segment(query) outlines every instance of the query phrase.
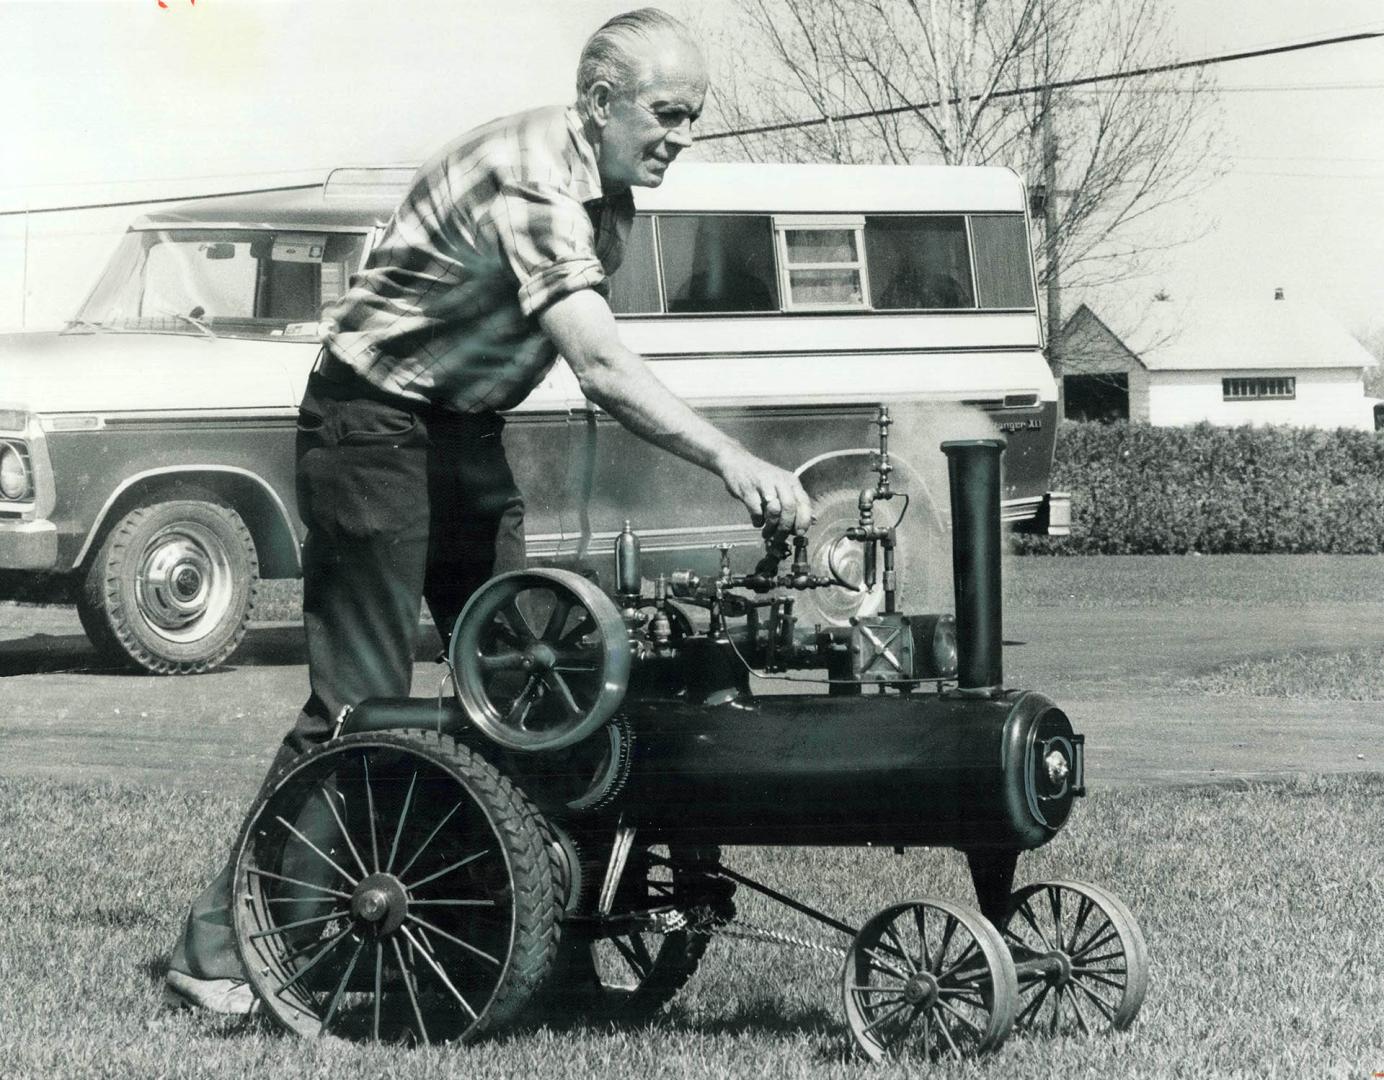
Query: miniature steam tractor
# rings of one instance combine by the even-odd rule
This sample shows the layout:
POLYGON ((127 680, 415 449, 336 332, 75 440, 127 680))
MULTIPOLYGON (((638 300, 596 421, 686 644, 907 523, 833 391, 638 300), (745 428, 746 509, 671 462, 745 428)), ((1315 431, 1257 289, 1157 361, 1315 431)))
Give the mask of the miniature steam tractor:
MULTIPOLYGON (((1054 838, 1083 792, 1083 741, 1060 708, 1041 693, 1005 688, 1001 667, 1000 439, 948 442, 956 613, 899 613, 895 547, 908 496, 891 483, 888 409, 880 409, 880 449, 858 501, 859 518, 832 547, 827 574, 813 573, 805 540, 765 539, 765 554, 743 574, 724 549, 718 574, 680 572, 644 581, 635 531, 619 536, 610 590, 573 570, 531 570, 498 575, 472 596, 449 639, 453 695, 368 701, 342 716, 335 738, 301 757, 265 786, 237 841, 234 924, 241 959, 266 1012, 297 1034, 368 1040, 470 1040, 553 1003, 589 1018, 647 1018, 678 993, 716 938, 757 936, 736 918, 736 889, 750 889, 844 935, 839 979, 847 1024, 866 1056, 966 1056, 996 1048, 1013 1029, 1087 1032, 1130 1025, 1145 996, 1148 960, 1137 922, 1122 902, 1101 888, 1068 880, 1014 886, 1017 856, 1054 838), (728 867, 720 845, 932 846, 963 852, 975 887, 976 907, 936 898, 903 898, 854 927, 728 867), (797 627, 794 595, 849 585, 836 563, 846 557, 883 596, 879 611, 840 627, 797 627), (764 677, 798 681, 800 692, 753 693, 764 677)), ((759 932, 763 940, 791 943, 789 935, 759 932)))

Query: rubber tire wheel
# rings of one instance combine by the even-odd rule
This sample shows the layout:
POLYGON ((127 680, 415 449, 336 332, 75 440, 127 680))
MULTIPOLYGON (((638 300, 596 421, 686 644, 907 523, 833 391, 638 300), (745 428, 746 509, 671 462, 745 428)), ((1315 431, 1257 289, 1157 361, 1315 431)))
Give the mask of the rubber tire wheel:
MULTIPOLYGON (((642 937, 660 939, 649 973, 630 989, 605 984, 597 975, 593 949, 612 950, 609 941, 592 942, 572 933, 561 944, 547 999, 549 1010, 592 1020, 630 1024, 645 1023, 658 1015, 695 974, 710 942, 710 935, 682 930, 661 935, 647 934, 642 937)), ((639 857, 649 849, 645 848, 632 852, 617 894, 616 911, 632 909, 624 900, 643 889, 647 895, 648 869, 639 857)), ((697 861, 719 862, 719 848, 712 846, 670 849, 670 858, 692 857, 697 861)), ((587 863, 589 894, 594 897, 600 890, 606 862, 600 860, 587 863)))
MULTIPOLYGON (((256 837, 274 826, 262 819, 280 790, 300 772, 329 755, 351 754, 358 748, 378 748, 419 758, 446 773, 469 794, 482 812, 493 841, 497 841, 508 876, 501 893, 512 904, 513 916, 505 965, 487 1001, 469 1026, 449 1038, 469 1042, 514 1020, 548 978, 556 956, 560 927, 561 903, 553 858, 547 845, 550 832, 541 814, 513 784, 480 754, 447 735, 430 732, 365 732, 346 736, 309 751, 279 771, 265 785, 242 826, 235 850, 233 922, 237 953, 262 1004, 280 1025, 303 1037, 322 1035, 320 1019, 297 1009, 277 1005, 262 980, 266 966, 253 937, 269 904, 253 908, 249 888, 256 837)), ((380 823, 386 839, 399 826, 392 820, 380 823)), ((358 852, 369 852, 368 842, 358 835, 354 844, 358 852)), ((345 851, 335 854, 344 861, 351 856, 345 851)))
POLYGON ((254 540, 240 515, 227 505, 203 500, 175 500, 139 506, 126 514, 108 531, 89 565, 77 603, 78 616, 89 639, 105 662, 164 675, 200 674, 212 670, 230 657, 245 635, 258 590, 259 566, 254 540), (212 565, 207 577, 210 591, 222 594, 219 615, 203 614, 204 628, 193 621, 194 633, 177 640, 160 630, 141 603, 137 579, 142 565, 160 538, 179 528, 191 528, 197 535, 196 546, 205 551, 212 565))
MULTIPOLYGON (((950 556, 942 535, 930 520, 932 514, 925 497, 915 494, 895 549, 895 566, 901 588, 901 610, 944 610, 949 606, 950 556)), ((883 610, 883 553, 880 549, 874 590, 857 594, 838 586, 795 593, 795 613, 799 627, 848 625, 852 617, 868 617, 883 610)), ((813 496, 814 523, 809 530, 808 562, 814 575, 831 576, 828 560, 829 547, 842 539, 846 528, 859 522, 858 489, 837 488, 813 496)), ((876 520, 893 520, 899 509, 899 499, 875 504, 876 520)), ((863 545, 846 540, 858 560, 863 560, 863 545)))

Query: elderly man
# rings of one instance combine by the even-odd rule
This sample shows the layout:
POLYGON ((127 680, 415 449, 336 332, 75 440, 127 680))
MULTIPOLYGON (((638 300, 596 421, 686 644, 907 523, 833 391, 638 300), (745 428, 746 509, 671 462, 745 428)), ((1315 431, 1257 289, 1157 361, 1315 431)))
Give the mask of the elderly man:
MULTIPOLYGON (((425 598, 444 637, 472 591, 494 573, 523 565, 522 506, 501 446, 502 410, 515 406, 540 382, 560 351, 588 397, 639 437, 719 475, 757 524, 799 532, 809 523, 811 502, 794 476, 749 454, 674 397, 620 340, 605 297, 607 276, 619 265, 634 211, 631 186, 656 187, 691 137, 707 88, 705 62, 686 27, 661 11, 649 7, 612 18, 589 39, 579 60, 576 106, 544 108, 497 120, 461 136, 421 167, 366 268, 330 315, 333 324, 300 408, 297 495, 308 533, 304 549, 304 611, 311 695, 280 749, 269 775, 328 737, 341 710, 368 698, 408 694, 420 601, 425 598)), ((165 992, 169 1002, 238 1013, 252 1008, 229 929, 229 866, 196 901, 171 963, 165 992)))

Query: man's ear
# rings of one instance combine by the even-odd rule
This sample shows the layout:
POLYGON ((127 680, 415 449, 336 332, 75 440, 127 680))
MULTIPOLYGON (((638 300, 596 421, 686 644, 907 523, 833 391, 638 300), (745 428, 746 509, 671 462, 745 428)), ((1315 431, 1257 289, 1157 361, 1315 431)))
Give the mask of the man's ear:
POLYGON ((586 91, 584 97, 587 115, 593 120, 598 127, 604 127, 609 120, 612 100, 614 95, 611 85, 605 81, 596 81, 586 91))

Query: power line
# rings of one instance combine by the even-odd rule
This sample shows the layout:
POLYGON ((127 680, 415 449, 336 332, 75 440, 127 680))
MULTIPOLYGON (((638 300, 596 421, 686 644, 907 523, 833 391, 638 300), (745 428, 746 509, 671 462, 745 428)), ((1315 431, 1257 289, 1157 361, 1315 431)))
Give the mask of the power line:
MULTIPOLYGON (((1384 88, 1384 82, 1351 82, 1347 83, 1252 84, 1230 85, 1217 85, 1216 93, 1331 91, 1375 90, 1384 88)), ((1183 87, 1135 87, 1118 89, 1106 88, 1093 89, 1087 92, 1093 94, 1125 93, 1146 94, 1181 94, 1201 92, 1193 88, 1183 87)))
MULTIPOLYGON (((1049 90, 1088 86, 1179 70, 1212 66, 1235 61, 1381 38, 1384 31, 1366 31, 1301 42, 1277 45, 1202 58, 997 91, 991 97, 1010 97, 1049 90)), ((320 182, 244 189, 197 195, 161 196, 137 199, 0 211, 0 217, 137 206, 160 202, 192 201, 242 195, 275 193, 320 188, 320 182)), ((834 122, 845 122, 936 107, 944 103, 938 100, 801 120, 700 134, 697 140, 704 141, 798 129, 834 122)), ((1369 89, 1384 88, 1384 83, 1341 84, 1268 84, 1218 88, 1218 92, 1369 89)), ((114 181, 110 183, 175 182, 322 170, 303 168, 142 181, 114 181)), ((1154 88, 1135 92, 1188 92, 1177 88, 1154 88)), ((978 101, 981 95, 969 95, 965 100, 978 101)), ((948 99, 947 104, 957 104, 962 98, 948 99)), ((33 186, 73 186, 57 184, 33 186)))
POLYGON ((1384 180, 1384 173, 1359 173, 1355 174, 1253 170, 1234 170, 1224 174, 1226 178, 1243 177, 1261 177, 1348 180, 1376 181, 1384 180))
MULTIPOLYGON (((1206 67, 1242 60, 1356 42, 1384 37, 1384 31, 1369 31, 1176 62, 1032 85, 994 92, 990 97, 1003 98, 1060 89, 1087 86, 1181 70, 1206 67)), ((828 117, 817 117, 704 134, 698 137, 702 142, 751 135, 757 135, 898 114, 981 99, 982 95, 976 94, 877 109, 856 111, 828 117)))
POLYGON ((81 187, 120 186, 137 184, 180 183, 219 179, 233 180, 250 177, 267 176, 286 177, 290 174, 303 173, 329 173, 334 166, 318 166, 257 170, 246 170, 230 173, 153 177, 112 180, 55 181, 30 184, 0 185, 0 191, 81 187))
POLYGON ((0 210, 0 217, 125 207, 144 205, 159 202, 177 202, 212 199, 234 196, 319 189, 324 185, 316 183, 246 189, 194 195, 182 195, 75 205, 55 206, 13 210, 0 210))
POLYGON ((1225 151, 1225 156, 1243 161, 1304 162, 1339 162, 1353 164, 1384 164, 1384 157, 1357 157, 1322 155, 1251 154, 1232 151, 1225 151))

